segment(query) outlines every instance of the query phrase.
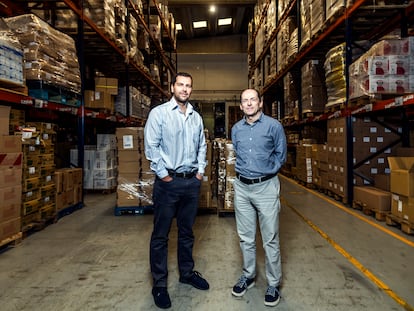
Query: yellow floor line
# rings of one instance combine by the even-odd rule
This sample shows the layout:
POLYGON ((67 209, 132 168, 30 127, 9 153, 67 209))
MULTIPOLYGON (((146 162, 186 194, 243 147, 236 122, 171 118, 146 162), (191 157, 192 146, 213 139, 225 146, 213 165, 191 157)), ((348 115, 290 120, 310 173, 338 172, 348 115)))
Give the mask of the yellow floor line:
POLYGON ((414 311, 414 308, 411 306, 394 292, 383 282, 365 267, 355 258, 339 245, 317 226, 308 219, 292 206, 282 197, 281 200, 283 205, 287 206, 291 209, 301 218, 314 230, 322 236, 326 240, 342 255, 353 265, 382 290, 406 310, 409 311, 414 311))
POLYGON ((409 240, 402 236, 382 226, 367 218, 363 216, 359 213, 354 211, 347 207, 327 197, 326 196, 306 187, 303 186, 282 175, 280 175, 281 177, 286 179, 288 181, 298 186, 326 201, 333 205, 334 205, 347 213, 352 215, 363 221, 380 230, 390 235, 408 245, 412 247, 414 247, 414 242, 409 240))

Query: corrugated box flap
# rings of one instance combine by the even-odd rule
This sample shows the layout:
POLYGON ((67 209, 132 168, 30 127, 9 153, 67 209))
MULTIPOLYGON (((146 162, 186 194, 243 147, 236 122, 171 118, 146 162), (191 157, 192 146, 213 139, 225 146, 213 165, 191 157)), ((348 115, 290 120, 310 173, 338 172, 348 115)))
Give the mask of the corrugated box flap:
POLYGON ((414 172, 414 157, 388 157, 388 161, 389 165, 391 171, 404 170, 402 171, 414 172))

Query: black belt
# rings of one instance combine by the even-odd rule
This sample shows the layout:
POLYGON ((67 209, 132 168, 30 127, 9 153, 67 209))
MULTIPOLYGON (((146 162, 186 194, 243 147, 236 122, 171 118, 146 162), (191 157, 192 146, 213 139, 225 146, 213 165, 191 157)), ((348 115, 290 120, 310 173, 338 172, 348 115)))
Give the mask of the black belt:
POLYGON ((253 179, 246 178, 242 176, 238 173, 236 173, 236 177, 242 182, 246 184, 254 184, 263 182, 272 178, 276 176, 278 174, 272 174, 257 178, 253 179))
POLYGON ((182 178, 189 179, 195 176, 197 172, 197 171, 188 172, 184 172, 178 173, 173 170, 167 170, 169 175, 169 176, 173 177, 177 177, 182 178))

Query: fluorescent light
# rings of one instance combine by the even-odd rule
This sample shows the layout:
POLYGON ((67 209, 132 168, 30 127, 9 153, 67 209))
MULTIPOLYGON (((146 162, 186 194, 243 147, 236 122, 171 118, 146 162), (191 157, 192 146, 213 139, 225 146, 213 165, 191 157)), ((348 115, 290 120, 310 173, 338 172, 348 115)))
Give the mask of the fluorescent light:
POLYGON ((209 8, 209 10, 212 14, 213 13, 216 11, 216 7, 213 5, 212 4, 209 8))
POLYGON ((232 22, 232 18, 225 18, 221 19, 218 19, 218 25, 221 26, 226 25, 230 25, 232 22))
POLYGON ((177 23, 176 26, 176 30, 178 31, 182 30, 182 25, 179 23, 177 23))
POLYGON ((200 28, 207 27, 207 21, 195 21, 197 22, 193 22, 193 28, 200 28))

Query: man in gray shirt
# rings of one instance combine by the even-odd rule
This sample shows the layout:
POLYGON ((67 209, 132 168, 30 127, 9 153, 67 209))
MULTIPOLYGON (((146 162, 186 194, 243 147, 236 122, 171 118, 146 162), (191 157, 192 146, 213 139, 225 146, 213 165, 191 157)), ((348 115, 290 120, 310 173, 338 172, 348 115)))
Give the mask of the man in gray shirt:
POLYGON ((243 271, 239 280, 233 288, 232 294, 237 297, 243 296, 247 289, 255 285, 256 267, 256 222, 258 216, 265 257, 266 278, 268 285, 265 295, 264 304, 268 306, 276 306, 280 300, 280 286, 282 274, 279 238, 280 185, 277 173, 286 160, 287 148, 285 132, 281 124, 277 120, 265 115, 262 110, 263 102, 256 89, 247 89, 242 92, 240 107, 245 116, 233 126, 231 134, 232 141, 236 155, 236 178, 234 182, 234 200, 236 223, 243 260, 243 271))

